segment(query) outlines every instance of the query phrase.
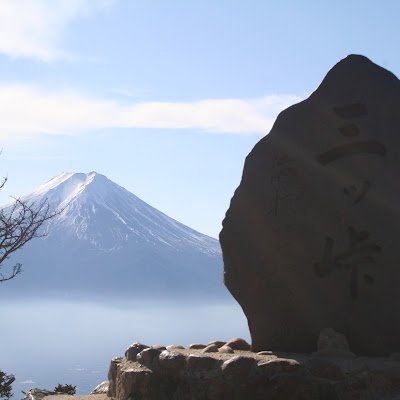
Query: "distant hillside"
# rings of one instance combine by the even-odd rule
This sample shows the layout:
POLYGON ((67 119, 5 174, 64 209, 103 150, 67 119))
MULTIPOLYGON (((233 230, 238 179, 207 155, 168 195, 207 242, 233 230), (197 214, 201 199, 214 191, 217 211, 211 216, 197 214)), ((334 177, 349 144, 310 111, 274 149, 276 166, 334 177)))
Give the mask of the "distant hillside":
POLYGON ((149 298, 161 297, 178 298, 213 297, 220 298, 229 297, 223 285, 223 272, 221 250, 217 240, 197 232, 165 215, 101 174, 93 172, 87 174, 81 173, 62 173, 23 198, 28 201, 48 200, 52 209, 63 209, 62 213, 49 222, 44 228, 47 233, 46 237, 33 240, 14 256, 10 263, 22 262, 24 273, 0 287, 0 296, 16 294, 42 295, 49 294, 67 297, 102 297, 113 296, 149 298))

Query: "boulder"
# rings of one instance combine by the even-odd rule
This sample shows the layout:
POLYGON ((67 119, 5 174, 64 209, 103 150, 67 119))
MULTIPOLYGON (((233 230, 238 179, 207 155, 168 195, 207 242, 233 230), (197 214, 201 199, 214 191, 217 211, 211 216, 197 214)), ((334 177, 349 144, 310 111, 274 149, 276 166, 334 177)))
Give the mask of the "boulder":
POLYGON ((245 340, 241 338, 233 338, 227 342, 226 345, 230 347, 231 349, 235 350, 250 351, 251 349, 251 347, 249 343, 245 340))
POLYGON ((400 351, 400 290, 400 210, 398 177, 400 170, 400 81, 391 73, 362 56, 350 55, 332 68, 314 93, 307 99, 281 112, 269 134, 258 142, 246 159, 241 182, 234 195, 224 220, 220 238, 224 261, 224 282, 246 314, 251 335, 253 351, 267 350, 293 352, 313 352, 320 330, 328 326, 346 335, 352 350, 359 355, 384 356, 400 351))
POLYGON ((219 350, 217 346, 213 344, 212 344, 210 345, 209 345, 203 349, 202 348, 202 353, 214 353, 219 351, 217 350, 219 350))
POLYGON ((174 345, 170 345, 166 346, 166 350, 172 351, 175 350, 184 349, 184 346, 180 345, 172 344, 174 345))
POLYGON ((197 344, 190 344, 188 348, 189 350, 194 349, 203 349, 207 347, 207 346, 203 344, 199 344, 195 343, 197 344))
POLYGON ((143 350, 149 347, 149 346, 139 343, 136 342, 129 346, 127 350, 125 352, 125 358, 129 361, 136 361, 136 356, 143 350))
POLYGON ((170 376, 178 377, 186 365, 186 358, 182 353, 166 350, 165 350, 160 353, 159 359, 160 373, 164 373, 165 375, 170 376))
POLYGON ((108 379, 109 385, 108 394, 107 392, 108 397, 114 398, 116 397, 117 389, 116 387, 117 377, 119 367, 123 361, 123 357, 115 357, 111 360, 108 375, 108 379))
POLYGON ((107 381, 103 381, 94 388, 90 393, 90 395, 99 394, 108 394, 109 388, 109 382, 107 381))
POLYGON ((335 331, 331 328, 325 328, 321 330, 318 340, 317 346, 318 350, 331 349, 339 350, 344 351, 350 351, 349 347, 348 342, 344 334, 335 331))
POLYGON ((347 339, 343 334, 335 331, 331 328, 325 328, 321 330, 319 337, 317 346, 318 348, 316 355, 329 356, 344 358, 354 358, 355 354, 350 351, 347 339))
POLYGON ((240 356, 236 356, 224 362, 221 368, 222 369, 222 373, 224 377, 240 381, 245 381, 248 377, 250 375, 255 372, 256 367, 257 363, 255 359, 251 357, 240 356))
POLYGON ((119 367, 116 382, 116 393, 115 398, 120 400, 137 399, 148 399, 152 398, 152 394, 154 389, 153 374, 151 370, 144 367, 139 368, 135 365, 128 365, 130 364, 119 367))
POLYGON ((226 345, 222 346, 218 349, 218 352, 223 353, 231 354, 235 352, 234 351, 230 346, 226 345))
POLYGON ((157 368, 159 364, 159 357, 161 353, 161 350, 156 349, 152 348, 147 348, 143 350, 136 356, 137 362, 138 362, 142 365, 143 365, 152 370, 158 369, 157 368))
POLYGON ((207 356, 203 355, 191 354, 187 357, 187 366, 188 370, 193 371, 208 371, 218 369, 221 363, 220 360, 207 356))
POLYGON ((274 352, 266 350, 261 351, 257 352, 258 355, 274 355, 274 352))
POLYGON ((209 345, 215 345, 219 348, 225 345, 226 343, 227 342, 216 340, 212 341, 211 341, 206 344, 209 345))
POLYGON ((166 346, 162 345, 153 345, 150 347, 157 350, 162 350, 160 351, 166 350, 166 346))
POLYGON ((266 377, 270 379, 274 376, 278 374, 287 373, 300 373, 304 372, 304 368, 298 361, 291 359, 278 358, 268 361, 262 361, 258 363, 257 368, 257 372, 261 375, 266 377))
POLYGON ((25 396, 25 400, 41 400, 45 397, 52 395, 56 395, 56 393, 52 391, 47 390, 38 388, 33 388, 26 392, 25 396))
MULTIPOLYGON (((136 361, 129 361, 125 358, 116 358, 112 360, 109 373, 109 386, 108 397, 115 400, 154 399, 164 400, 169 399, 211 400, 229 399, 244 400, 263 399, 280 400, 293 399, 310 400, 400 399, 400 365, 398 361, 385 357, 359 357, 349 360, 316 356, 311 354, 292 354, 280 352, 273 354, 259 354, 249 351, 239 351, 233 356, 219 352, 204 354, 197 349, 191 349, 158 352, 155 348, 148 348, 139 353, 136 361)), ((344 351, 343 341, 329 340, 325 343, 339 351, 344 351)), ((28 400, 43 400, 32 395, 28 400)), ((57 400, 57 396, 50 396, 48 400, 57 400)), ((42 396, 43 392, 39 390, 35 395, 42 396)))

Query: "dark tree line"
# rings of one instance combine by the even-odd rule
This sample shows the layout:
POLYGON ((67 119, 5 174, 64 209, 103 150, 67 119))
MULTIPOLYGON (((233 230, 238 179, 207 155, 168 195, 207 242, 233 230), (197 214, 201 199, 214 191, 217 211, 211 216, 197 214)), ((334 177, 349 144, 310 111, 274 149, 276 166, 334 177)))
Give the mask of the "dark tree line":
POLYGON ((12 384, 16 378, 12 375, 7 375, 7 374, 0 370, 0 398, 8 399, 11 397, 12 393, 12 384))

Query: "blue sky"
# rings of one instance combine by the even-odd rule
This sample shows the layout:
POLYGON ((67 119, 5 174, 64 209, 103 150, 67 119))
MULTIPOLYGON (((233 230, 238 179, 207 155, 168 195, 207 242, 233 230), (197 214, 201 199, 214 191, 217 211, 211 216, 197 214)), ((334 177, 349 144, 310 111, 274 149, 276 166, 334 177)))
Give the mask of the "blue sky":
POLYGON ((309 95, 335 63, 350 53, 363 54, 398 75, 400 71, 399 38, 400 1, 339 0, 335 1, 201 0, 0 0, 0 138, 2 143, 1 170, 10 179, 0 199, 25 193, 63 171, 89 172, 94 170, 104 174, 170 216, 204 233, 217 237, 229 201, 240 180, 244 159, 255 143, 269 131, 278 112, 309 95))

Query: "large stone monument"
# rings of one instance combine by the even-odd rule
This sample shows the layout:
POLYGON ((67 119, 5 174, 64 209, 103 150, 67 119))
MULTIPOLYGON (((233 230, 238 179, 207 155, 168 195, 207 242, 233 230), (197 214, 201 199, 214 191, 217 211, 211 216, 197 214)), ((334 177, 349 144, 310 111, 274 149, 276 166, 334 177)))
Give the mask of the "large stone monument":
POLYGON ((270 133, 257 144, 246 159, 242 180, 233 197, 220 235, 225 267, 225 284, 242 307, 247 317, 252 339, 253 350, 276 350, 296 352, 313 352, 321 329, 329 327, 347 336, 352 352, 364 355, 384 355, 400 351, 400 81, 391 73, 362 56, 350 55, 332 68, 316 91, 306 100, 287 109, 279 115, 270 133))

